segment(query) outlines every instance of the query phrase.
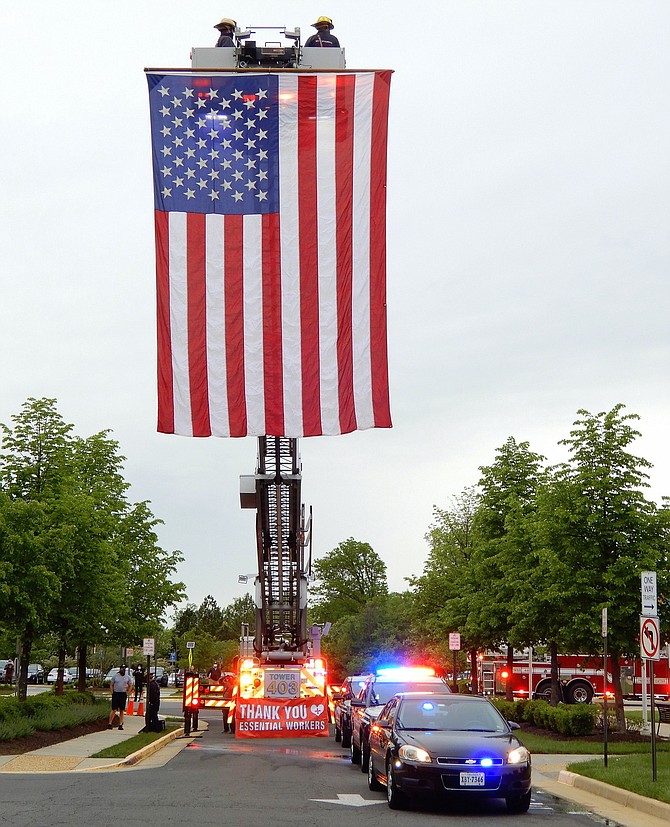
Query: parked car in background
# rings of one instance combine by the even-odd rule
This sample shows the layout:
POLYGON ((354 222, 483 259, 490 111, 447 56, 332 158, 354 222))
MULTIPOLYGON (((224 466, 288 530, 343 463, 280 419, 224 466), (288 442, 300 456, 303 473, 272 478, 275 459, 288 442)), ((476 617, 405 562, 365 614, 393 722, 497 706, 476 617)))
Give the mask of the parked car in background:
MULTIPOLYGON (((88 667, 87 667, 85 672, 86 676, 86 680, 92 680, 95 678, 100 676, 100 670, 88 667)), ((68 671, 72 677, 73 681, 77 681, 79 676, 79 671, 78 667, 71 667, 68 671)))
MULTIPOLYGON (((113 677, 120 671, 118 667, 112 667, 105 676, 103 680, 103 686, 109 686, 113 677)), ((126 674, 129 673, 127 669, 126 674)))
POLYGON ((179 688, 183 687, 184 683, 184 676, 185 672, 182 668, 175 673, 175 686, 179 688))
MULTIPOLYGON (((58 667, 53 667, 49 672, 46 679, 48 684, 49 683, 55 684, 57 682, 58 674, 58 667)), ((72 683, 74 679, 72 675, 66 667, 63 672, 63 683, 72 683)))
POLYGON ((418 692, 396 694, 384 707, 370 729, 367 769, 369 789, 374 790, 386 788, 388 806, 394 810, 433 797, 450 798, 463 797, 470 801, 480 798, 504 798, 510 813, 525 813, 529 808, 531 797, 531 758, 529 752, 513 734, 518 724, 507 722, 488 699, 472 696, 418 692))
POLYGON ((163 667, 157 666, 152 669, 153 673, 154 671, 158 682, 160 687, 167 687, 169 680, 169 674, 163 667))
POLYGON ((45 672, 43 666, 40 664, 29 664, 27 671, 27 679, 28 683, 40 684, 44 684, 45 680, 45 672))

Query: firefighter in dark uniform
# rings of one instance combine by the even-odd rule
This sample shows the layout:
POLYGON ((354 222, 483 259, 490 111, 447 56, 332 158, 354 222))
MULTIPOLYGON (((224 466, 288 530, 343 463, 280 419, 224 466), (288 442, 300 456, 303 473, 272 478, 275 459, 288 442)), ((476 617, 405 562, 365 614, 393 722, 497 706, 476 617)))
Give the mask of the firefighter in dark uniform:
POLYGON ((317 29, 316 33, 308 38, 304 45, 306 47, 341 47, 338 39, 331 33, 334 26, 331 18, 324 16, 320 16, 312 26, 317 29))
POLYGON ((234 47, 233 34, 236 27, 236 21, 229 18, 223 18, 219 23, 214 26, 221 33, 215 46, 218 47, 234 47))

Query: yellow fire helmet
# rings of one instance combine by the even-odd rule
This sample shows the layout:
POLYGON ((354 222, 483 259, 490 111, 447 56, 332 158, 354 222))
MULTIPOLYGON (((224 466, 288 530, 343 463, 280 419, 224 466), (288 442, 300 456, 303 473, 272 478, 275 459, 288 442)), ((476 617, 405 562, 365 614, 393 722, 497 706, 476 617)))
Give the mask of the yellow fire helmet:
POLYGON ((328 29, 333 29, 334 27, 332 19, 326 16, 320 16, 312 26, 318 29, 326 25, 328 29))
POLYGON ((234 31, 236 27, 236 21, 229 18, 224 18, 217 24, 215 24, 214 28, 220 30, 225 27, 225 28, 229 28, 234 31))

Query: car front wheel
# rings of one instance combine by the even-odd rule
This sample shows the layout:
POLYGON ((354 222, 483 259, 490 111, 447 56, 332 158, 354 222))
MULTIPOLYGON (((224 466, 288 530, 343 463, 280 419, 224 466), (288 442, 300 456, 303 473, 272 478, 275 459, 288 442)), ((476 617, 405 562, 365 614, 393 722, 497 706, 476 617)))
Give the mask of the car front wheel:
POLYGON ((372 755, 370 752, 368 760, 368 788, 372 791, 378 791, 382 789, 382 786, 378 780, 373 765, 372 755))
POLYGON ((397 810, 403 808, 405 804, 405 800, 403 794, 396 786, 393 774, 393 764, 392 759, 390 756, 387 760, 386 772, 387 798, 388 808, 397 810))
POLYGON ((530 789, 527 793, 520 796, 508 796, 506 799, 507 808, 510 813, 519 814, 527 812, 529 808, 531 800, 531 793, 530 789))

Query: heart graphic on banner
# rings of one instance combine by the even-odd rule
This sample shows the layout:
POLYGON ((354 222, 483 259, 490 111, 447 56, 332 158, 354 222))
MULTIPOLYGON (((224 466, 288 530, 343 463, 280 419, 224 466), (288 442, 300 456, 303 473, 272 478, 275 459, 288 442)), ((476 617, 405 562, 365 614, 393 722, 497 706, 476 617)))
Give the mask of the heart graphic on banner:
POLYGON ((310 709, 311 713, 316 716, 317 716, 321 715, 324 709, 324 708, 323 704, 318 704, 320 705, 313 704, 310 709))

